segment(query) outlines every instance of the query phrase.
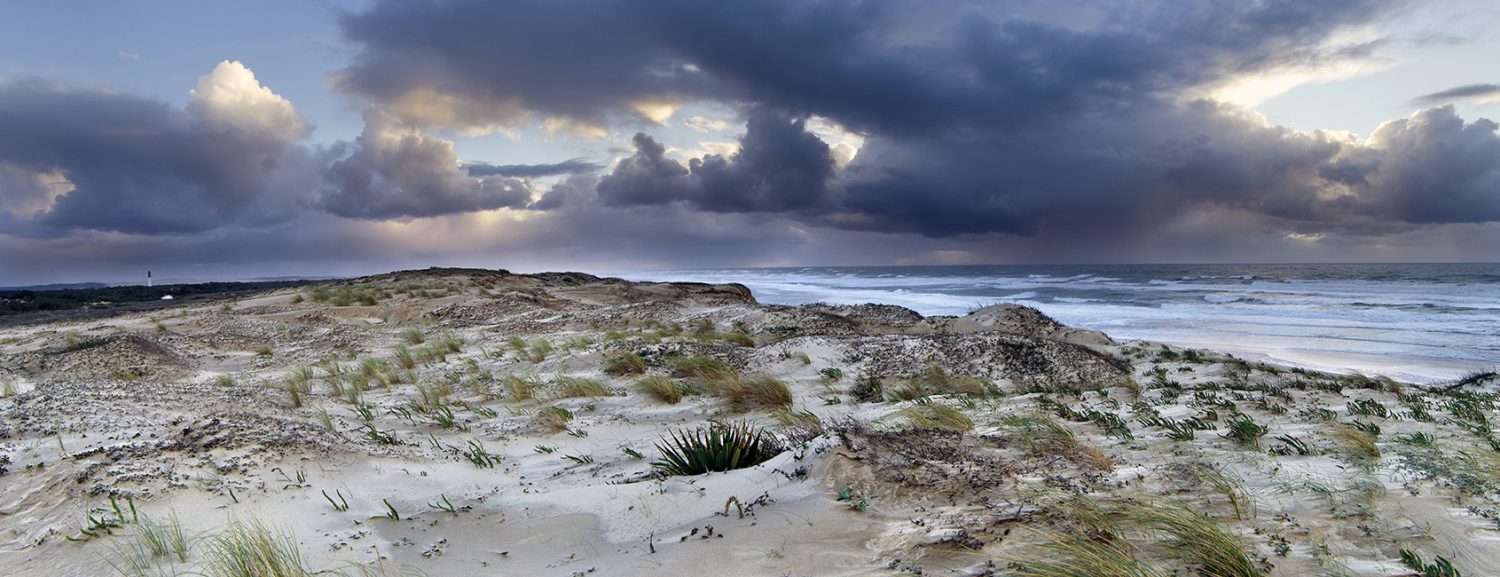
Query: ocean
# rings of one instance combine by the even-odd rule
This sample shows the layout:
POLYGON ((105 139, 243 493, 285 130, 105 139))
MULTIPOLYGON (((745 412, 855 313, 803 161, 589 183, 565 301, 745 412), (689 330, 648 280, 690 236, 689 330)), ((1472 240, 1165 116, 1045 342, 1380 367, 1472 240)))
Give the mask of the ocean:
POLYGON ((1015 303, 1032 306, 1066 324, 1103 331, 1119 341, 1140 339, 1231 353, 1241 357, 1321 370, 1385 375, 1410 382, 1436 382, 1500 365, 1500 264, 1338 264, 1258 265, 1064 265, 756 268, 653 271, 623 275, 638 280, 679 280, 746 284, 761 302, 791 305, 818 302, 849 304, 872 302, 904 306, 926 315, 961 315, 986 304, 1015 303))

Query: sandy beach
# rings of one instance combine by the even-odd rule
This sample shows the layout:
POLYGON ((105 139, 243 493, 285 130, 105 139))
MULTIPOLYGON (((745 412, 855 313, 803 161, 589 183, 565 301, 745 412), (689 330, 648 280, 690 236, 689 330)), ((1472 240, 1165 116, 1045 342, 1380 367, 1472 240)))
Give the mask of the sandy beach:
POLYGON ((1061 575, 1070 564, 1116 562, 1136 575, 1404 576, 1449 563, 1465 576, 1500 575, 1500 451, 1490 421, 1499 418, 1494 374, 1423 385, 1332 371, 1338 359, 1309 360, 1264 351, 1271 365, 1210 351, 1114 340, 1104 333, 1067 327, 1028 307, 995 304, 960 316, 929 316, 891 305, 764 305, 743 285, 626 281, 573 273, 530 274, 430 268, 105 318, 10 326, 0 340, 0 576, 236 575, 226 562, 246 536, 265 536, 292 560, 280 575, 864 575, 1061 575), (765 459, 726 471, 679 475, 662 463, 676 436, 736 428, 759 432, 765 459))

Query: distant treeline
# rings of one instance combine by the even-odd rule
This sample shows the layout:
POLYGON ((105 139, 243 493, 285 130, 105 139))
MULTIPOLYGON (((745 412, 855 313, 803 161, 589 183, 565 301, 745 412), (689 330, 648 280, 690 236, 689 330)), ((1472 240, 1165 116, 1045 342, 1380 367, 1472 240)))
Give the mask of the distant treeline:
POLYGON ((79 289, 51 290, 0 290, 0 315, 4 315, 43 311, 65 311, 85 308, 104 309, 136 303, 159 301, 166 295, 172 295, 174 299, 199 300, 223 295, 248 293, 311 284, 318 281, 293 280, 289 281, 245 282, 215 282, 154 286, 125 286, 79 289))

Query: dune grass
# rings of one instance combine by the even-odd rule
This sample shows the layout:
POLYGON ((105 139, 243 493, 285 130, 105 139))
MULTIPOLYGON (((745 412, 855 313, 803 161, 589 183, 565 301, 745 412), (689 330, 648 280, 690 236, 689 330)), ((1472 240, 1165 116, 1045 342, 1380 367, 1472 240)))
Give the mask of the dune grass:
POLYGON ((773 410, 771 416, 792 431, 791 437, 798 439, 810 439, 824 434, 826 429, 821 419, 815 414, 807 410, 795 410, 790 407, 780 407, 773 410))
POLYGON ((180 521, 174 511, 164 520, 145 515, 140 515, 135 526, 139 542, 155 557, 165 557, 172 556, 183 562, 187 562, 193 542, 188 536, 180 521))
POLYGON ((902 387, 892 392, 890 398, 897 400, 913 400, 933 395, 958 395, 974 397, 986 396, 996 392, 994 385, 982 378, 960 375, 954 375, 937 365, 929 365, 921 374, 907 379, 902 387))
POLYGON ((974 425, 973 420, 957 408, 933 403, 915 405, 901 410, 897 414, 906 420, 910 426, 920 429, 937 429, 964 432, 972 431, 974 425))
POLYGON ((603 371, 607 374, 616 376, 633 375, 643 374, 646 370, 646 364, 642 357, 632 352, 621 351, 608 354, 605 358, 603 371))
POLYGON ((717 358, 705 356, 689 356, 685 357, 674 357, 669 362, 673 368, 672 376, 682 378, 693 378, 705 382, 718 380, 735 374, 734 370, 725 362, 717 358))
POLYGON ((417 359, 412 350, 404 345, 399 345, 394 352, 394 360, 402 369, 414 369, 417 365, 417 359))
POLYGON ((221 533, 207 538, 203 568, 206 577, 310 577, 315 574, 305 563, 295 539, 288 532, 274 530, 257 519, 233 522, 221 533))
POLYGON ((665 376, 655 375, 638 380, 635 386, 638 390, 658 401, 668 404, 676 404, 680 402, 687 392, 686 387, 665 376))
POLYGON ((1062 423, 1049 416, 1037 414, 1030 415, 1012 414, 1000 418, 1000 427, 1008 433, 1021 439, 1035 453, 1041 455, 1055 453, 1069 456, 1102 471, 1113 471, 1113 462, 1104 452, 1097 447, 1077 438, 1075 434, 1062 423))
POLYGON ((744 377, 732 375, 717 380, 709 384, 709 391, 728 400, 735 409, 740 410, 766 409, 780 407, 788 407, 793 404, 794 398, 787 384, 779 379, 768 376, 744 377))
POLYGON ((1043 533, 1050 542, 1042 546, 1041 560, 1020 560, 1019 565, 1037 565, 1035 572, 1020 574, 1053 577, 1091 577, 1178 574, 1144 558, 1142 551, 1135 543, 1158 545, 1149 549, 1154 553, 1169 556, 1196 567, 1194 574, 1210 577, 1263 577, 1262 573, 1242 541, 1213 519, 1193 509, 1187 504, 1169 500, 1154 502, 1125 501, 1104 503, 1087 497, 1066 495, 1045 507, 1048 515, 1068 529, 1065 534, 1043 533))
POLYGON ((504 376, 503 383, 507 397, 514 401, 520 401, 531 400, 535 398, 535 391, 541 385, 534 377, 526 376, 519 376, 513 374, 504 376))
POLYGON ((1120 513, 1127 523, 1142 528, 1148 533, 1164 538, 1161 542, 1172 553, 1185 561, 1200 567, 1202 574, 1217 577, 1262 577, 1262 573, 1257 567, 1241 541, 1212 519, 1180 503, 1145 504, 1133 503, 1121 506, 1120 513))
POLYGON ((1193 463, 1175 467, 1190 481, 1196 485, 1211 489, 1216 493, 1224 497, 1239 520, 1247 520, 1255 517, 1255 503, 1252 495, 1245 486, 1243 480, 1227 468, 1203 463, 1193 463))
POLYGON ((1362 460, 1378 460, 1382 456, 1373 434, 1345 424, 1334 424, 1328 428, 1328 434, 1347 455, 1362 460))
POLYGON ((532 421, 537 427, 550 432, 559 432, 565 430, 575 417, 571 410, 559 406, 550 406, 539 410, 533 414, 532 421))
POLYGON ((1023 577, 1167 577, 1168 572, 1139 556, 1140 551, 1127 542, 1114 539, 1104 540, 1047 532, 1040 532, 1049 542, 1042 546, 1040 554, 1014 560, 1017 566, 1015 575, 1023 577))
POLYGON ((596 380, 586 378, 569 376, 562 376, 555 379, 554 384, 556 391, 555 398, 596 397, 606 397, 614 394, 607 386, 596 380))
POLYGON ((554 351, 553 347, 549 341, 540 338, 532 341, 528 347, 528 356, 530 361, 534 363, 541 363, 554 351))

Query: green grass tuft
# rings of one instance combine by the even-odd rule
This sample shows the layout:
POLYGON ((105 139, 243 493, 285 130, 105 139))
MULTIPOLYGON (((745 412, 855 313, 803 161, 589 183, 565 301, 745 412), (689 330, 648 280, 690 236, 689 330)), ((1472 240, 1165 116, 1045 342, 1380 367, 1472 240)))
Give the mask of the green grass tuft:
POLYGON ((253 520, 234 522, 221 533, 208 538, 203 571, 209 577, 311 577, 315 573, 307 567, 293 536, 283 531, 274 531, 259 521, 253 520))
POLYGON ((581 377, 561 376, 554 380, 554 385, 557 389, 556 398, 593 397, 606 397, 614 394, 607 386, 596 380, 581 377))
POLYGON ((639 380, 636 384, 637 389, 658 401, 669 404, 678 404, 687 391, 684 386, 664 376, 650 376, 639 380))
POLYGON ((974 425, 973 421, 959 409, 943 405, 929 403, 917 405, 903 409, 897 413, 906 420, 912 427, 922 429, 937 429, 964 432, 972 431, 974 425))
POLYGON ((646 363, 639 355, 632 352, 616 352, 606 355, 603 369, 606 374, 617 376, 643 374, 646 370, 646 363))
POLYGON ((727 399, 738 410, 762 409, 791 406, 794 401, 793 396, 785 382, 770 376, 742 377, 735 375, 718 380, 709 385, 710 392, 727 399))

